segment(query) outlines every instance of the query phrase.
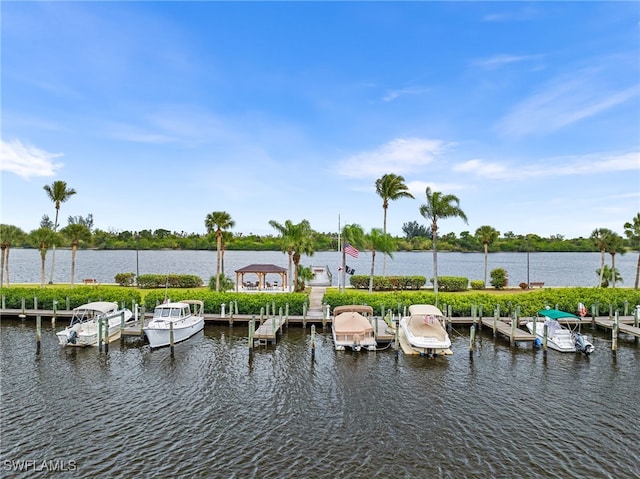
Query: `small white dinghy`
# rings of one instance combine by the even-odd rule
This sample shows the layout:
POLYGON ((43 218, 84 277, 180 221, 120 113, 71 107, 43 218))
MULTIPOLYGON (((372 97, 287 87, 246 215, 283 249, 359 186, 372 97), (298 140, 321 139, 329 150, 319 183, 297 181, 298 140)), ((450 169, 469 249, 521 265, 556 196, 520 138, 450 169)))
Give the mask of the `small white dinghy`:
POLYGON ((174 344, 187 340, 204 328, 204 305, 203 301, 195 300, 183 300, 178 302, 172 302, 166 303, 156 306, 153 317, 143 329, 151 347, 154 348, 171 345, 171 335, 173 332, 173 340, 174 344))

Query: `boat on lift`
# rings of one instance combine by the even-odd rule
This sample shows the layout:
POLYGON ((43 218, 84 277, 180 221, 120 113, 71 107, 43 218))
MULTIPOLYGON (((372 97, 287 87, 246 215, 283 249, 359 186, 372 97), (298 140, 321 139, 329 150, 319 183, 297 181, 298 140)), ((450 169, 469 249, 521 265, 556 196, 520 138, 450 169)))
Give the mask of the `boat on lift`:
POLYGON ((589 356, 595 349, 594 345, 583 335, 579 332, 578 327, 572 328, 564 326, 560 321, 567 323, 575 323, 579 325, 582 318, 571 313, 554 309, 544 309, 538 312, 541 317, 536 318, 532 321, 527 322, 526 327, 533 334, 535 321, 535 335, 540 344, 544 339, 544 333, 545 325, 547 328, 547 346, 550 348, 560 352, 567 352, 582 353, 589 356))
POLYGON ((100 324, 104 328, 101 333, 104 342, 117 339, 123 321, 128 323, 132 318, 133 314, 128 308, 119 308, 118 302, 97 301, 99 302, 90 302, 74 308, 71 320, 68 326, 63 330, 56 333, 58 339, 61 346, 72 346, 81 347, 98 345, 100 324))
POLYGON ((421 355, 436 356, 442 354, 451 354, 450 350, 451 342, 450 338, 445 327, 445 318, 442 312, 436 306, 425 304, 417 304, 409 306, 408 315, 404 316, 400 319, 400 325, 406 339, 412 348, 418 351, 421 355))
POLYGON ((334 315, 332 323, 332 330, 335 349, 339 351, 349 349, 358 352, 364 349, 370 351, 375 351, 377 344, 373 327, 371 323, 371 318, 373 318, 373 308, 365 305, 343 305, 334 308, 334 315))
POLYGON ((204 329, 204 305, 203 301, 197 300, 183 300, 178 302, 166 302, 155 307, 153 317, 143 329, 149 343, 152 348, 167 346, 171 344, 171 336, 173 333, 173 344, 178 343, 188 339, 200 331, 204 329))

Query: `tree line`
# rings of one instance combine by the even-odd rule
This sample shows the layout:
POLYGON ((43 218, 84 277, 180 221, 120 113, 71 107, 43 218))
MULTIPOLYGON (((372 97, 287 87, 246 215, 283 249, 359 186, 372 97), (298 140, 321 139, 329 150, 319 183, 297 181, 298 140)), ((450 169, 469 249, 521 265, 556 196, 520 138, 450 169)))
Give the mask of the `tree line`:
MULTIPOLYGON (((440 233, 439 220, 457 218, 467 223, 467 218, 456 196, 425 188, 426 201, 418 209, 426 221, 425 226, 415 221, 402 224, 402 237, 389 235, 386 230, 387 214, 390 202, 405 198, 413 198, 402 176, 390 173, 376 180, 376 193, 382 199, 383 227, 365 232, 358 224, 346 225, 340 233, 315 232, 307 220, 295 224, 287 219, 283 224, 271 219, 268 224, 274 228, 275 235, 262 235, 235 233, 228 231, 236 225, 230 214, 224 211, 211 212, 204 218, 205 234, 179 232, 163 229, 132 231, 106 231, 94 228, 92 215, 68 217, 67 225, 58 230, 61 205, 75 195, 76 191, 60 180, 42 187, 55 207, 55 218, 52 222, 47 215, 43 215, 39 228, 27 233, 15 225, 0 224, 0 285, 9 284, 9 252, 12 247, 39 249, 41 262, 41 285, 45 284, 45 261, 48 251, 53 252, 49 282, 53 279, 56 247, 66 247, 72 250, 71 284, 74 284, 75 254, 79 248, 144 250, 161 249, 192 250, 216 250, 216 290, 220 289, 220 272, 225 250, 268 251, 283 251, 289 255, 290 271, 293 266, 294 290, 301 287, 299 264, 301 255, 311 255, 317 251, 335 251, 341 248, 341 241, 349 241, 358 248, 372 253, 372 272, 376 252, 382 253, 384 277, 387 256, 391 257, 395 251, 433 251, 434 265, 434 285, 437 292, 437 251, 485 252, 485 284, 487 275, 486 260, 488 252, 601 252, 600 284, 616 284, 615 256, 631 250, 640 250, 640 213, 623 225, 625 236, 604 228, 595 229, 588 238, 565 239, 563 235, 553 235, 547 238, 535 234, 517 235, 510 231, 502 233, 489 225, 484 225, 473 231, 462 231, 459 236, 454 233, 440 233), (611 257, 611 266, 605 264, 606 253, 611 257)), ((640 273, 640 258, 639 254, 635 285, 637 289, 640 273)), ((308 276, 308 271, 302 271, 304 277, 308 276)))

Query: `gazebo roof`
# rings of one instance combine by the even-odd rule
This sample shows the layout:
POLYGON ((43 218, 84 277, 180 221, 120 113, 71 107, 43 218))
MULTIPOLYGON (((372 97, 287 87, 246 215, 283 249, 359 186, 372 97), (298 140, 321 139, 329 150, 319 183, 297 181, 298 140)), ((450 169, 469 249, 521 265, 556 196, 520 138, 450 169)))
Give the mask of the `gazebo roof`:
POLYGON ((237 273, 283 273, 287 272, 287 269, 273 264, 252 264, 234 271, 237 273))

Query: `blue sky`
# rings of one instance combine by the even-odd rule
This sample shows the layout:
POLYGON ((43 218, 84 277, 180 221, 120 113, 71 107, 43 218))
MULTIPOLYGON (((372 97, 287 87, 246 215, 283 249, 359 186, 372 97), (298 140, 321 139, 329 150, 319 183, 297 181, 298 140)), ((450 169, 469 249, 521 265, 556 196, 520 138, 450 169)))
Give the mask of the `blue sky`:
POLYGON ((235 233, 273 234, 269 220, 298 222, 306 218, 316 231, 331 232, 346 223, 358 223, 366 229, 382 226, 382 202, 375 192, 375 180, 387 172, 403 175, 415 198, 390 202, 387 231, 400 236, 405 222, 427 223, 418 210, 426 200, 425 187, 457 196, 470 222, 447 218, 439 223, 441 235, 491 225, 502 233, 583 236, 602 226, 619 232, 640 210, 640 4, 633 2, 9 2, 1 2, 1 63, 1 221, 29 231, 38 227, 42 215, 56 215, 42 187, 62 179, 78 193, 61 207, 61 226, 69 216, 93 214, 95 228, 115 231, 164 228, 173 231, 205 233, 204 218, 212 211, 227 211, 236 222, 235 233))

